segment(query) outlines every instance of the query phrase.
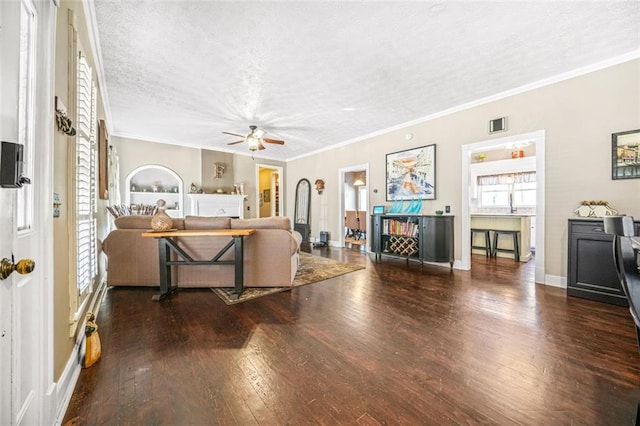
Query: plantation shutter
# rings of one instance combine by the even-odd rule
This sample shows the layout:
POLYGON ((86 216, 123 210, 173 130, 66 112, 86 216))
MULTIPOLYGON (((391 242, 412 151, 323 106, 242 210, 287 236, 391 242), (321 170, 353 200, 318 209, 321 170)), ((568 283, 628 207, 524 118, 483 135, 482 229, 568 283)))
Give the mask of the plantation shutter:
POLYGON ((95 151, 97 119, 96 114, 96 86, 92 78, 92 70, 84 57, 81 53, 78 60, 77 97, 77 116, 76 161, 75 183, 76 187, 76 241, 77 287, 80 295, 91 287, 97 274, 96 219, 96 200, 97 196, 96 183, 96 168, 95 151))

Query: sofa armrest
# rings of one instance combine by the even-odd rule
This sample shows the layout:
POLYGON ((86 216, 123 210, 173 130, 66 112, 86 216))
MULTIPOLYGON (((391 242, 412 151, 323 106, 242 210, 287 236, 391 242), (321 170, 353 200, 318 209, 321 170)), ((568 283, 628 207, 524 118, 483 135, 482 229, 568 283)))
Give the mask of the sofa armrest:
POLYGON ((130 285, 153 286, 159 285, 159 267, 158 242, 153 238, 142 238, 141 233, 145 230, 139 229, 118 229, 109 233, 102 244, 103 253, 107 256, 107 284, 112 285, 130 285))
POLYGON ((291 253, 293 254, 294 253, 299 252, 300 247, 303 240, 302 236, 299 232, 294 230, 291 235, 293 240, 293 242, 292 249, 291 253))

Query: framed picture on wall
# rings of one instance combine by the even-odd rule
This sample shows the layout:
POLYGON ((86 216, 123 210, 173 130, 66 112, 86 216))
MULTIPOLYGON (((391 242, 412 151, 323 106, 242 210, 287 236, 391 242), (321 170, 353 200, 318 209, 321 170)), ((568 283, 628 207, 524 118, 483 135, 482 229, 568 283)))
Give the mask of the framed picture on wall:
POLYGON ((424 199, 433 201, 436 197, 436 144, 420 147, 392 153, 386 155, 386 201, 424 199))
POLYGON ((105 122, 104 120, 99 120, 98 125, 98 186, 99 190, 98 192, 99 198, 105 200, 109 198, 108 193, 109 182, 108 181, 108 135, 105 122))
POLYGON ((270 201, 270 189, 264 189, 263 194, 263 199, 265 203, 269 203, 270 201))
POLYGON ((615 133, 612 134, 612 179, 625 179, 640 178, 640 129, 615 133))

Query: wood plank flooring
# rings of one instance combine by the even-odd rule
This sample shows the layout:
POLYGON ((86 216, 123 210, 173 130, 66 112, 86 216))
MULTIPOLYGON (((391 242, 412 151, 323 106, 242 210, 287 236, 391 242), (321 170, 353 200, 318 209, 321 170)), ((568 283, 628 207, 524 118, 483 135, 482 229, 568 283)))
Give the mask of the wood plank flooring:
POLYGON ((517 264, 511 260, 473 256, 472 271, 461 271, 385 258, 378 263, 359 249, 320 248, 312 253, 367 266, 364 270, 229 307, 209 290, 185 290, 160 303, 150 301, 155 289, 111 288, 107 293, 97 319, 102 345, 102 360, 82 372, 64 421, 76 424, 161 425, 209 424, 214 425, 389 424, 624 425, 633 424, 640 396, 640 363, 633 323, 627 308, 566 296, 565 290, 533 284, 534 263, 517 264))

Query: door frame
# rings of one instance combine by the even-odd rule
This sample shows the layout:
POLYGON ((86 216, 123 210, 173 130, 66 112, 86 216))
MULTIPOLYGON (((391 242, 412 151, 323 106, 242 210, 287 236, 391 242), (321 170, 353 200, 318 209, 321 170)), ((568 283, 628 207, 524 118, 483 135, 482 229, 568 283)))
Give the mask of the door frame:
POLYGON ((546 133, 544 129, 537 131, 462 145, 461 155, 462 185, 461 192, 462 196, 461 203, 461 234, 462 253, 460 269, 467 270, 471 269, 470 210, 470 168, 472 152, 497 146, 512 144, 526 140, 533 141, 536 145, 536 227, 535 232, 536 244, 535 267, 535 282, 546 284, 545 267, 545 185, 545 151, 546 133))
MULTIPOLYGON (((281 181, 280 175, 278 171, 272 171, 270 174, 270 182, 271 200, 276 194, 276 176, 280 183, 281 181)), ((271 202, 271 210, 270 212, 271 216, 276 216, 276 207, 278 207, 278 216, 282 216, 282 212, 280 208, 280 203, 281 197, 278 192, 278 203, 271 202)), ((279 186, 278 189, 279 192, 279 186)))
MULTIPOLYGON (((344 198, 345 194, 344 187, 346 173, 364 170, 367 181, 367 214, 370 210, 370 187, 369 183, 370 181, 369 162, 360 164, 344 167, 338 169, 338 231, 339 229, 337 243, 339 247, 345 247, 345 238, 344 234, 345 222, 345 207, 344 198)), ((367 248, 371 245, 367 244, 367 248)))
MULTIPOLYGON (((284 208, 284 199, 283 195, 284 185, 284 169, 282 166, 260 163, 255 163, 255 186, 256 190, 255 199, 256 212, 255 217, 260 217, 260 173, 261 169, 266 169, 274 171, 279 174, 279 193, 280 195, 278 201, 280 216, 283 216, 284 208)), ((271 193, 274 194, 273 179, 273 175, 270 176, 270 183, 271 193)), ((273 212, 274 207, 272 206, 271 212, 273 212)))

